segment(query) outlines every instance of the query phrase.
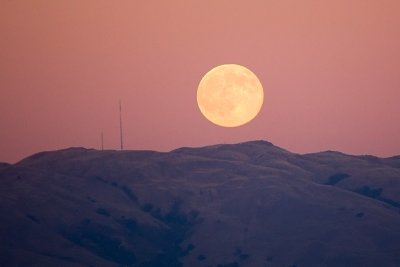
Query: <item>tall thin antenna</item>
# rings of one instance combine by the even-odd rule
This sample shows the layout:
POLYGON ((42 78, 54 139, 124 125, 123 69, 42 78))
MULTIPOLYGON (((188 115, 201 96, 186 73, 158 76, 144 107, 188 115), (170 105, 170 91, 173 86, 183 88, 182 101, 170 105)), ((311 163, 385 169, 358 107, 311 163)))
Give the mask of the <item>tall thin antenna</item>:
POLYGON ((101 133, 101 151, 105 150, 104 149, 104 141, 103 130, 101 133))
POLYGON ((120 123, 120 149, 123 150, 123 137, 122 122, 122 110, 121 99, 119 102, 119 107, 120 123))

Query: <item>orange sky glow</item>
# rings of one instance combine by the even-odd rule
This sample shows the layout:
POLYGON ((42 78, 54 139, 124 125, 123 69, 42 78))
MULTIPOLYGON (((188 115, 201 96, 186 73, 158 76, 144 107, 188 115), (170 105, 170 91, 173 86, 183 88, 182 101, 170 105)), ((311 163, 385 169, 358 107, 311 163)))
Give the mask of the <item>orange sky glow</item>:
POLYGON ((119 131, 118 100, 122 100, 125 148, 167 151, 183 146, 201 146, 219 143, 233 143, 258 139, 263 139, 294 152, 305 153, 327 150, 338 150, 351 154, 372 154, 380 156, 400 155, 400 0, 328 0, 190 1, 183 0, 165 1, 111 1, 45 0, 23 1, 0 1, 0 161, 15 162, 35 152, 64 148, 73 146, 100 148, 100 132, 104 131, 104 146, 108 149, 119 149, 119 131), (204 119, 197 106, 196 93, 198 84, 205 73, 216 65, 234 63, 247 67, 257 75, 264 87, 264 105, 258 116, 248 124, 237 128, 221 128, 204 119))

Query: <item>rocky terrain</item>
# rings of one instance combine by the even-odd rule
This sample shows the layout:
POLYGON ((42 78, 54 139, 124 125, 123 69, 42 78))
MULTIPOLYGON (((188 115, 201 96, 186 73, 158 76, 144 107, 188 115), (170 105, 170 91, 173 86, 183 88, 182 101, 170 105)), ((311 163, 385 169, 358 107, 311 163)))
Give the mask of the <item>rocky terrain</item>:
POLYGON ((102 151, 80 148, 38 153, 15 164, 0 163, 0 266, 88 266, 187 267, 340 266, 400 266, 400 157, 382 158, 371 156, 354 156, 332 151, 309 154, 294 154, 263 140, 243 143, 218 145, 199 148, 182 148, 166 153, 151 151, 102 151))

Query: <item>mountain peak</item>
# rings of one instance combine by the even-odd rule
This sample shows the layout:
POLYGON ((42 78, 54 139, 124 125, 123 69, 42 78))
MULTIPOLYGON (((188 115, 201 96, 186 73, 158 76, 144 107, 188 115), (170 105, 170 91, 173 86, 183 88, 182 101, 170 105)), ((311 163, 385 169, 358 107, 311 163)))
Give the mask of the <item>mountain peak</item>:
POLYGON ((234 144, 224 144, 195 148, 184 148, 164 153, 152 151, 103 151, 81 148, 72 148, 35 154, 14 165, 4 165, 7 171, 0 171, 0 214, 0 230, 3 244, 0 256, 0 265, 24 266, 28 265, 47 266, 70 266, 72 261, 76 266, 166 266, 170 267, 193 266, 237 266, 241 267, 264 266, 266 262, 276 266, 290 266, 294 264, 301 266, 377 266, 400 266, 400 214, 400 170, 398 158, 381 159, 356 157, 334 152, 327 152, 302 155, 289 152, 266 141, 259 140, 234 144))

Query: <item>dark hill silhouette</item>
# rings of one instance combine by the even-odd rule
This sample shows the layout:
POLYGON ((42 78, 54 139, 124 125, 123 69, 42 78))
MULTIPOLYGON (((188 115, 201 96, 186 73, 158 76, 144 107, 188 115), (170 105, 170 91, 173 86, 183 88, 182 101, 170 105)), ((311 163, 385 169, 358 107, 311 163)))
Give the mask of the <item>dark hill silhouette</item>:
POLYGON ((382 158, 371 156, 354 156, 332 151, 302 155, 289 152, 263 140, 244 143, 217 145, 200 148, 182 148, 166 153, 150 151, 99 151, 91 149, 75 148, 35 154, 15 164, 0 164, 0 266, 169 266, 236 267, 263 266, 400 266, 400 157, 382 158))

